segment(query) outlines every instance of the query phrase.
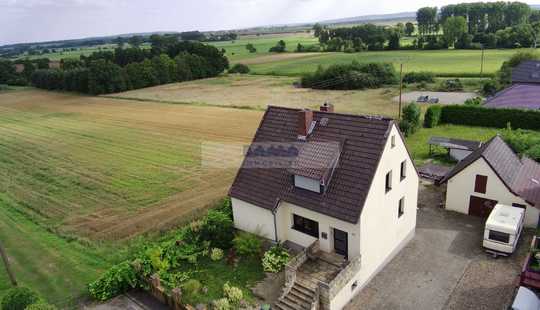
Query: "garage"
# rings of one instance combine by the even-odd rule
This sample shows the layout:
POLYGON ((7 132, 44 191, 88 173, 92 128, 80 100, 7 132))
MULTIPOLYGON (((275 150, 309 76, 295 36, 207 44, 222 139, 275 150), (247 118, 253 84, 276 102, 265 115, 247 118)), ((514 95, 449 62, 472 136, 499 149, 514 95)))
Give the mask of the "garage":
POLYGON ((469 204, 469 215, 478 216, 478 217, 487 218, 497 203, 497 201, 479 197, 471 195, 470 197, 469 204))

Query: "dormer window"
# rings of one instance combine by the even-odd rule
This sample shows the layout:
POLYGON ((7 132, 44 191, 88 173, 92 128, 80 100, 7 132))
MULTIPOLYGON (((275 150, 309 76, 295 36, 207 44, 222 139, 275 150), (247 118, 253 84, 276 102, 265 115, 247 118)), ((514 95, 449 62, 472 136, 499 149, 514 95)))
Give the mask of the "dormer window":
POLYGON ((318 193, 322 193, 322 186, 320 182, 320 181, 302 176, 298 175, 294 175, 294 185, 295 187, 307 190, 318 193))

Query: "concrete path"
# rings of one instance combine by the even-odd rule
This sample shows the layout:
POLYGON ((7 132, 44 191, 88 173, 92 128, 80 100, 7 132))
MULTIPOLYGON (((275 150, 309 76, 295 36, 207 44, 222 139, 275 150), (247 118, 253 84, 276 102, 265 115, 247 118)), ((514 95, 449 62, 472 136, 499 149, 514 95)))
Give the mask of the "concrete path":
POLYGON ((494 259, 486 255, 481 248, 483 219, 446 211, 436 207, 438 197, 442 196, 433 186, 421 187, 420 200, 431 199, 430 206, 424 201, 420 201, 421 208, 418 212, 418 221, 415 238, 357 295, 345 309, 349 310, 358 309, 424 309, 428 310, 447 309, 506 309, 513 297, 515 280, 520 271, 520 267, 531 240, 531 234, 527 233, 522 236, 519 251, 510 257, 494 259))

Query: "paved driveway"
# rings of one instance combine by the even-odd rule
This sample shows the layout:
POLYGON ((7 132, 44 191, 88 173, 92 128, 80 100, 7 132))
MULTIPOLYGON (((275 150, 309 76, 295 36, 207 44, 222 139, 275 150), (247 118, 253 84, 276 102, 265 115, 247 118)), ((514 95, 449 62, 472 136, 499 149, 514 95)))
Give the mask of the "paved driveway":
POLYGON ((494 259, 486 255, 481 248, 483 221, 477 218, 446 211, 436 207, 442 195, 435 186, 421 186, 417 226, 415 237, 359 294, 346 308, 347 310, 358 309, 424 309, 428 310, 445 309, 506 309, 511 302, 514 290, 514 284, 531 239, 531 233, 527 232, 523 235, 517 253, 510 257, 494 259))

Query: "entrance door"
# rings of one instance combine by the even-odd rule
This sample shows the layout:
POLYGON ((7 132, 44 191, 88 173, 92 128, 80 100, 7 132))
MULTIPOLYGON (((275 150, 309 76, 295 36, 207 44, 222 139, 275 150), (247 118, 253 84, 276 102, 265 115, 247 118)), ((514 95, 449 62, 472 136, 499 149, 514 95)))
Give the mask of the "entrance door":
POLYGON ((348 254, 348 234, 345 232, 334 228, 334 249, 336 254, 343 255, 347 260, 348 254))
POLYGON ((478 197, 470 195, 469 211, 469 215, 479 216, 480 217, 487 218, 497 203, 497 201, 492 200, 478 197))

